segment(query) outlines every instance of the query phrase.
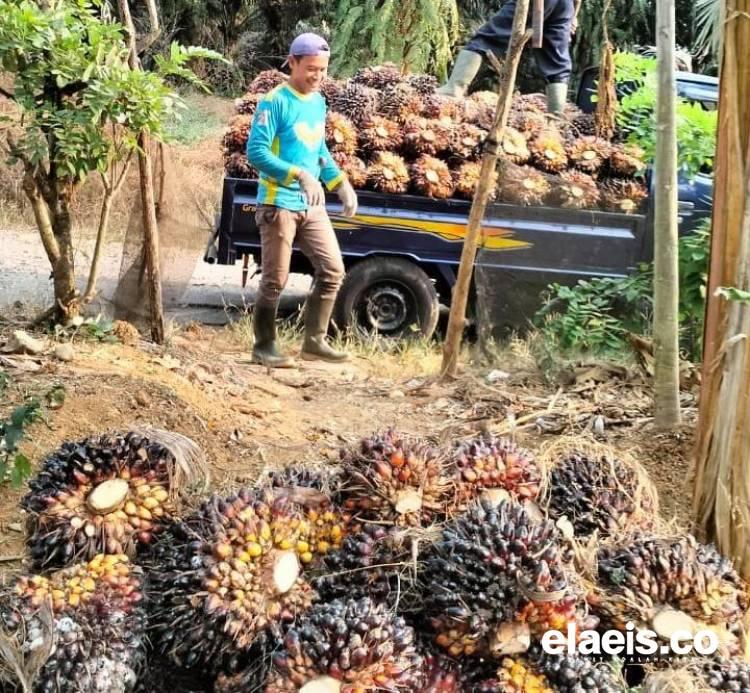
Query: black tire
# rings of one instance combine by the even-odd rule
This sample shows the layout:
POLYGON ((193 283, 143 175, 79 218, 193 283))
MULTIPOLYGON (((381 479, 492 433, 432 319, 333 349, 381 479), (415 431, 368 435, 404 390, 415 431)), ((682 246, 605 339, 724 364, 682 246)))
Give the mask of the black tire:
POLYGON ((435 330, 439 316, 439 304, 437 292, 433 282, 420 267, 406 259, 394 257, 373 257, 354 265, 346 274, 335 306, 334 319, 339 329, 355 331, 366 334, 376 333, 385 336, 399 338, 419 336, 429 338, 435 330))

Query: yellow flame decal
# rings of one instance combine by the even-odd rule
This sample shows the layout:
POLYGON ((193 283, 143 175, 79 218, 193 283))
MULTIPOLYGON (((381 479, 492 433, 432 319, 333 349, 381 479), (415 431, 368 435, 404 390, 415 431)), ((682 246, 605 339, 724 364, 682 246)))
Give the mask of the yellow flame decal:
MULTIPOLYGON (((355 219, 334 218, 333 222, 334 228, 355 230, 362 225, 389 227, 395 230, 414 231, 436 235, 450 242, 458 242, 463 240, 467 231, 467 225, 448 222, 403 219, 381 216, 358 215, 355 219)), ((481 230, 481 238, 480 245, 484 248, 494 250, 509 250, 530 247, 530 243, 509 238, 513 234, 511 230, 499 227, 484 226, 481 230)))

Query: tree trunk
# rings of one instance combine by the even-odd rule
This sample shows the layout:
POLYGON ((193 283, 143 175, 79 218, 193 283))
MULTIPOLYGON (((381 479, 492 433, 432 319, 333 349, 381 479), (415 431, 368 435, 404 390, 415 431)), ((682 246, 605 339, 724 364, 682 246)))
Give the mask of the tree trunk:
POLYGON ((100 218, 96 242, 89 273, 89 277, 82 301, 87 302, 91 301, 95 296, 101 262, 101 258, 108 228, 114 194, 110 191, 105 191, 100 212, 100 218))
POLYGON ((454 377, 456 373, 474 264, 484 216, 491 188, 492 174, 497 166, 498 147, 503 138, 510 111, 518 67, 525 45, 531 37, 531 32, 526 31, 530 0, 518 0, 514 17, 512 34, 507 59, 503 61, 500 76, 500 87, 495 119, 486 141, 478 185, 474 195, 462 251, 457 279, 453 292, 447 332, 443 350, 442 377, 454 377))
POLYGON ((711 260, 708 284, 702 385, 695 455, 696 467, 693 507, 698 532, 732 560, 744 579, 750 580, 750 349, 747 344, 750 333, 750 304, 725 300, 715 294, 718 287, 730 287, 750 291, 750 52, 746 49, 750 42, 750 0, 728 0, 721 68, 718 139, 715 172, 711 260))
POLYGON ((675 11, 674 0, 657 0, 658 95, 657 100, 657 138, 655 158, 654 285, 654 402, 656 427, 665 430, 673 429, 680 425, 679 382, 679 333, 678 220, 677 157, 675 64, 675 11))
POLYGON ((151 314, 151 336, 155 343, 164 344, 165 332, 160 271, 160 252, 158 230, 155 208, 153 172, 149 139, 145 133, 141 133, 138 137, 140 178, 141 182, 141 195, 143 210, 144 237, 146 249, 146 260, 149 278, 149 290, 151 314))
POLYGON ((69 193, 65 191, 58 191, 57 203, 52 222, 55 237, 60 249, 60 254, 58 260, 53 266, 53 276, 55 299, 57 305, 56 316, 57 321, 64 322, 78 315, 80 311, 80 305, 76 286, 72 234, 72 220, 69 193))

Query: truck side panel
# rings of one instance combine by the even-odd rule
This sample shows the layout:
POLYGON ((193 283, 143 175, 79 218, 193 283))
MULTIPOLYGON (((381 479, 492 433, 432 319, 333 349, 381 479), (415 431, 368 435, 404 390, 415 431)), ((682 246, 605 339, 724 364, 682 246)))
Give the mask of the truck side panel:
MULTIPOLYGON (((592 276, 622 276, 633 271, 641 260, 647 243, 644 216, 545 208, 525 208, 500 204, 489 205, 483 227, 483 243, 476 264, 491 269, 513 270, 515 274, 559 276, 561 281, 592 276)), ((331 201, 327 205, 344 257, 349 261, 374 255, 392 254, 411 258, 419 265, 458 267, 471 204, 458 200, 441 201, 406 195, 388 196, 359 191, 359 211, 355 220, 337 216, 342 206, 331 201)), ((254 218, 257 186, 253 180, 225 179, 222 213, 219 229, 218 262, 231 265, 239 256, 246 254, 260 255, 260 240, 254 218)))

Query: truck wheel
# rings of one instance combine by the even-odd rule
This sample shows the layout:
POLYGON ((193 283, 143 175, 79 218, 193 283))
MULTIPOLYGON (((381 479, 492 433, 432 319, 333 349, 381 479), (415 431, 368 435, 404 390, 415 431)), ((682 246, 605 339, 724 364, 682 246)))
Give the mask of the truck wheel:
POLYGON ((346 273, 336 305, 334 318, 339 328, 368 333, 376 333, 390 337, 405 337, 417 335, 429 338, 436 328, 439 315, 439 304, 436 289, 429 277, 420 267, 405 259, 392 257, 374 257, 358 263, 346 273))

